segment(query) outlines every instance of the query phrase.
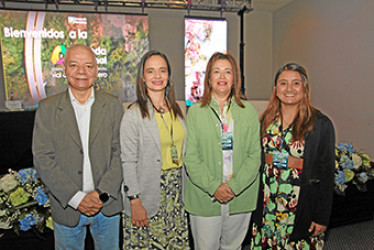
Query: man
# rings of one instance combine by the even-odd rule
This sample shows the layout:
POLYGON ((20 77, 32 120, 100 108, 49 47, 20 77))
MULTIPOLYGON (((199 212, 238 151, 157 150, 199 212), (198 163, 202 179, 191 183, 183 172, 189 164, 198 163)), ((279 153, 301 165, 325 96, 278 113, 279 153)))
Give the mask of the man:
POLYGON ((83 45, 74 45, 66 51, 63 67, 63 71, 68 81, 68 90, 62 93, 42 100, 36 113, 33 137, 33 146, 34 164, 42 180, 48 188, 52 215, 54 221, 55 249, 84 249, 84 244, 87 226, 89 226, 95 245, 95 249, 119 249, 119 214, 122 209, 122 198, 120 192, 122 177, 122 171, 120 160, 119 128, 123 112, 121 104, 115 96, 93 90, 93 84, 98 72, 98 67, 95 55, 91 49, 83 45))

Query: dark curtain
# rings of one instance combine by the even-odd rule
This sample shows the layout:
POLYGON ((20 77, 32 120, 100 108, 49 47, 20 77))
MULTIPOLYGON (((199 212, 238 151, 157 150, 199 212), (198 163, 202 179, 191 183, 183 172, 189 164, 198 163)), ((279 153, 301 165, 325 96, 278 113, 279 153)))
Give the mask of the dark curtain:
POLYGON ((0 152, 1 156, 0 165, 0 175, 7 173, 9 168, 16 170, 33 166, 32 153, 31 147, 33 127, 34 123, 35 111, 13 111, 11 112, 0 112, 0 152))

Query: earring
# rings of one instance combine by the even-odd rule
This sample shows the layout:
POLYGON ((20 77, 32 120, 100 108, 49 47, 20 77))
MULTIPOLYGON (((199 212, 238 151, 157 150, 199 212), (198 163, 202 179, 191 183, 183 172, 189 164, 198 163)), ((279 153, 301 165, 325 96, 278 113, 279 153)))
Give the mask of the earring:
POLYGON ((171 83, 169 80, 165 88, 165 96, 168 97, 170 92, 171 83))

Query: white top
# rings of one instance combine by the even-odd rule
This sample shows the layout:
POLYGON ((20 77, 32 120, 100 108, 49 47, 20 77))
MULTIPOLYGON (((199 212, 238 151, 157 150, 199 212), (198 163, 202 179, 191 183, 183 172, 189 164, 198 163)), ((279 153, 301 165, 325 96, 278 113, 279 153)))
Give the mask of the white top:
POLYGON ((81 141, 83 149, 84 158, 83 163, 83 190, 76 193, 71 199, 68 204, 76 210, 80 203, 87 193, 91 192, 95 189, 93 179, 91 165, 89 157, 89 133, 90 129, 91 107, 95 100, 94 95, 94 90, 91 91, 91 95, 85 104, 80 104, 78 100, 74 96, 69 88, 68 90, 71 102, 74 109, 75 114, 80 136, 81 141))

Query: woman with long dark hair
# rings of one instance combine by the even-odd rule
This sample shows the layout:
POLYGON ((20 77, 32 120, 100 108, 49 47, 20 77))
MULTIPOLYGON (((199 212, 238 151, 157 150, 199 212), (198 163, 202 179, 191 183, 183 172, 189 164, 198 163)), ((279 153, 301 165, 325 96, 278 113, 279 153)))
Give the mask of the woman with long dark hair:
POLYGON ((252 217, 253 222, 251 248, 256 249, 321 249, 324 245, 323 236, 328 224, 331 211, 332 203, 335 157, 335 138, 333 125, 329 118, 314 107, 311 102, 309 82, 306 69, 296 63, 289 63, 279 69, 275 76, 273 92, 268 105, 261 118, 262 152, 263 150, 260 189, 257 208, 252 217))
POLYGON ((140 63, 136 87, 137 99, 125 112, 121 125, 121 154, 124 178, 124 207, 123 232, 124 236, 123 249, 188 249, 188 232, 187 219, 182 199, 182 190, 183 184, 182 175, 184 148, 186 133, 183 120, 184 116, 176 101, 174 86, 171 80, 171 69, 167 57, 163 53, 156 51, 150 51, 143 56, 140 63))

